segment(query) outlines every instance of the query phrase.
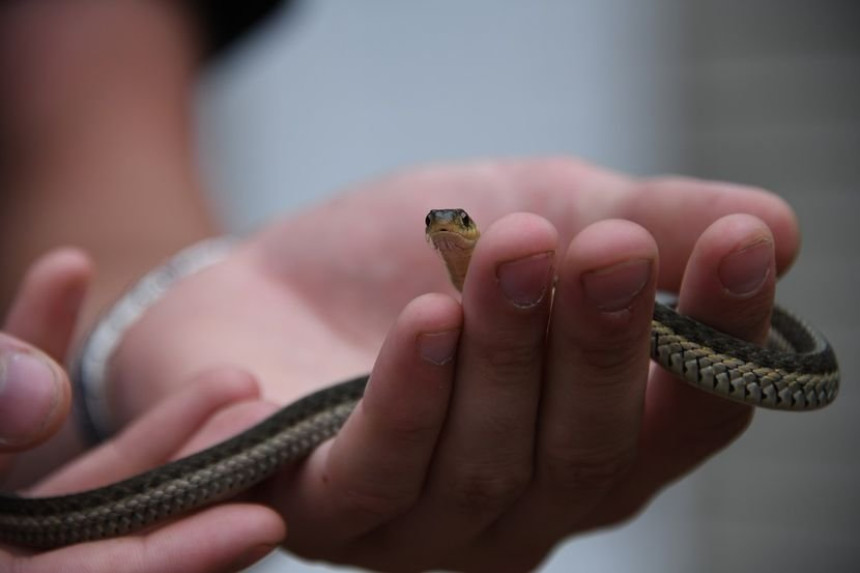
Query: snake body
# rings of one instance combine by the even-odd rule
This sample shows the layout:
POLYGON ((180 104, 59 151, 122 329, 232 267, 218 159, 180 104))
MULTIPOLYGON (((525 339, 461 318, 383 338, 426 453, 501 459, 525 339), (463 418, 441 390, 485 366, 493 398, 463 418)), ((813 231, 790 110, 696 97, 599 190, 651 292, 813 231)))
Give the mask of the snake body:
MULTIPOLYGON (((286 464, 300 460, 317 446, 337 433, 363 395, 368 376, 363 376, 318 391, 279 410, 270 417, 234 437, 188 457, 164 465, 131 478, 96 489, 54 497, 28 498, 0 493, 0 542, 21 546, 44 549, 127 534, 233 496, 264 480, 286 464)), ((675 312, 671 307, 656 303, 652 322, 651 359, 697 388, 725 398, 761 407, 786 410, 808 410, 823 407, 836 399, 840 374, 832 348, 822 335, 794 315, 778 307, 774 308, 770 340, 764 348, 734 338, 675 312)), ((446 259, 453 283, 459 289, 479 233, 474 223, 462 209, 432 210, 425 221, 427 237, 446 259)))

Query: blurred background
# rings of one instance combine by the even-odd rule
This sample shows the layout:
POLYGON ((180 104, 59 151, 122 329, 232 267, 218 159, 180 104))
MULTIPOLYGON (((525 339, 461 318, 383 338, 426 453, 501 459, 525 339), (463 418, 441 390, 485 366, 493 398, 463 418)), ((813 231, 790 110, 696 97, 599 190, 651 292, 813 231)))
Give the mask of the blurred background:
MULTIPOLYGON (((860 571, 860 392, 857 387, 860 370, 860 261, 860 5, 854 0, 439 0, 432 2, 316 0, 276 14, 211 66, 198 92, 199 154, 224 218, 235 231, 247 230, 274 216, 323 199, 362 179, 416 164, 490 156, 570 154, 628 173, 647 175, 674 172, 759 185, 778 192, 796 208, 804 233, 804 249, 793 271, 781 283, 777 298, 826 331, 836 348, 843 371, 843 392, 834 406, 822 412, 799 415, 761 412, 743 438, 693 475, 662 494, 641 517, 624 527, 572 540, 545 563, 543 571, 637 572, 860 571)), ((331 570, 276 554, 253 572, 331 570)))

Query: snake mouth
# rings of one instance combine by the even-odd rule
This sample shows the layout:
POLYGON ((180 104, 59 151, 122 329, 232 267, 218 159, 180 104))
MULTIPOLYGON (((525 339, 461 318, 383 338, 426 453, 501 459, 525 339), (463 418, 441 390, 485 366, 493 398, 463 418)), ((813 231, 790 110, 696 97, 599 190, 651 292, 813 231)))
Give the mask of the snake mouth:
POLYGON ((443 252, 454 250, 456 251, 469 252, 474 248, 474 242, 467 239, 461 234, 452 231, 444 230, 437 230, 427 236, 427 239, 436 250, 443 252))
POLYGON ((469 240, 476 241, 480 235, 478 228, 475 222, 464 209, 458 208, 453 209, 437 209, 431 210, 425 218, 425 232, 428 237, 436 233, 447 232, 458 234, 469 240))

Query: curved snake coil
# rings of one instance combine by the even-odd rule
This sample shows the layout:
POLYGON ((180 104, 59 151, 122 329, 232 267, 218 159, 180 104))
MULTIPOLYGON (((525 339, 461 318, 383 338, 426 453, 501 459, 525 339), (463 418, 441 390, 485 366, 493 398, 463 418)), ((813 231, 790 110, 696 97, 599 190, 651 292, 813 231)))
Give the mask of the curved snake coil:
MULTIPOLYGON (((363 376, 316 392, 289 405, 241 434, 200 452, 114 484, 83 492, 44 498, 25 498, 7 494, 0 495, 0 542, 36 548, 50 548, 126 534, 233 496, 264 480, 284 465, 301 459, 321 443, 336 434, 362 396, 368 377, 363 376)), ((721 397, 761 407, 788 410, 811 410, 831 403, 838 393, 839 373, 833 350, 821 334, 785 310, 775 307, 772 319, 772 334, 767 347, 761 347, 733 338, 679 314, 666 305, 656 304, 652 323, 651 356, 654 361, 694 386, 721 397)), ((462 209, 431 211, 425 222, 428 239, 444 254, 454 285, 459 289, 479 233, 474 223, 462 209)))

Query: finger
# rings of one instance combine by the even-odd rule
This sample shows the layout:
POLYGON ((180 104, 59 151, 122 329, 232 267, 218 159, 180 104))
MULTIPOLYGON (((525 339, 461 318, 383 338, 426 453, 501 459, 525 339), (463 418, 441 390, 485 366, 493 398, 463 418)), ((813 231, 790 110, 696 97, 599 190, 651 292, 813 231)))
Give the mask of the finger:
MULTIPOLYGON (((67 376, 58 364, 65 356, 90 273, 89 263, 84 255, 72 249, 58 249, 41 258, 28 270, 9 312, 5 326, 7 332, 13 336, 0 335, 0 451, 18 451, 31 448, 47 439, 57 431, 66 417, 70 406, 70 388, 67 376)), ((0 459, 0 471, 8 465, 9 459, 0 459)))
POLYGON ((223 406, 205 421, 193 435, 179 450, 171 454, 170 459, 178 459, 195 453, 213 445, 224 441, 244 431, 274 413, 278 408, 275 404, 259 400, 246 399, 223 406))
MULTIPOLYGON (((240 571, 258 561, 277 547, 285 537, 285 525, 276 513, 262 506, 239 504, 230 504, 205 510, 143 536, 131 536, 77 545, 30 557, 17 557, 19 570, 37 573, 63 571, 73 571, 85 573, 105 573, 119 571, 130 573, 204 573, 240 571)), ((10 563, 10 570, 16 570, 14 564, 10 563)))
MULTIPOLYGON (((718 220, 705 231, 695 246, 684 277, 679 302, 679 311, 715 328, 741 339, 762 343, 767 333, 775 286, 774 239, 767 225, 757 218, 747 215, 731 215, 718 220)), ((628 487, 631 493, 615 497, 619 502, 617 510, 622 515, 636 510, 657 488, 691 469, 735 439, 749 425, 753 408, 702 392, 661 370, 654 370, 647 391, 640 456, 628 487)))
POLYGON ((799 250, 800 236, 796 217, 790 206, 775 194, 748 186, 678 177, 667 177, 640 181, 620 205, 619 216, 635 221, 647 228, 656 238, 661 250, 660 288, 675 291, 685 272, 685 264, 700 235, 717 219, 735 213, 745 213, 755 216, 765 223, 774 237, 776 271, 781 275, 790 267, 799 250))
POLYGON ((428 557, 438 557, 439 549, 465 542, 476 535, 519 497, 531 478, 536 421, 557 237, 555 230, 546 220, 533 215, 515 214, 504 218, 486 230, 473 256, 463 293, 464 329, 458 354, 457 375, 452 403, 434 460, 425 494, 406 520, 391 532, 395 539, 422 539, 428 557))
MULTIPOLYGON (((66 416, 70 405, 70 386, 64 370, 49 357, 35 348, 0 332, 0 452, 19 451, 33 447, 47 439, 58 430, 66 416)), ((8 464, 8 460, 0 457, 0 471, 8 464)))
POLYGON ((658 254, 656 242, 645 229, 633 223, 619 220, 607 220, 588 227, 574 239, 560 268, 550 332, 548 369, 542 402, 536 478, 531 492, 520 503, 534 512, 529 516, 513 517, 514 521, 534 524, 528 531, 549 535, 548 515, 556 515, 558 531, 564 531, 623 477, 635 458, 648 371, 651 321, 655 291, 658 254))
POLYGON ((461 308, 452 298, 442 295, 425 295, 414 300, 402 311, 382 346, 364 397, 335 440, 316 451, 297 477, 299 486, 291 489, 282 505, 283 511, 305 525, 290 540, 290 546, 304 553, 317 553, 324 546, 349 541, 396 517, 411 507, 420 494, 447 411, 455 366, 455 354, 462 324, 461 308))
MULTIPOLYGON (((697 244, 689 263, 682 286, 678 310, 710 326, 744 340, 763 343, 768 330, 775 283, 774 241, 768 227, 757 218, 747 215, 732 215, 719 220, 706 230, 697 244)), ((752 408, 701 392, 661 370, 655 374, 647 399, 646 428, 662 429, 661 434, 652 445, 660 449, 676 440, 667 441, 666 431, 682 437, 685 447, 693 447, 694 443, 711 451, 719 444, 724 445, 746 426, 752 413, 752 408)))
POLYGON ((537 487, 553 490, 560 489, 581 497, 582 492, 603 493, 608 478, 616 474, 632 461, 638 437, 649 360, 650 330, 656 280, 657 245, 648 232, 636 224, 619 220, 609 220, 589 226, 572 242, 560 270, 551 329, 549 367, 542 405, 537 487))
POLYGON ((591 225, 574 238, 559 266, 549 337, 546 373, 541 403, 535 476, 528 491, 518 501, 455 566, 470 569, 469 555, 478 563, 496 562, 498 569, 531 570, 564 535, 625 476, 635 459, 648 370, 651 321, 658 259, 656 242, 645 229, 629 221, 609 220, 591 225))
POLYGON ((169 397, 114 438, 64 468, 33 488, 31 494, 44 495, 91 488, 134 475, 166 461, 188 440, 213 413, 232 403, 257 397, 259 391, 255 381, 249 374, 233 369, 226 368, 204 373, 200 375, 175 395, 169 397))
MULTIPOLYGON (((559 231, 562 243, 566 243, 589 224, 608 218, 618 218, 633 221, 643 226, 655 237, 661 250, 659 281, 660 288, 676 292, 693 246, 703 231, 719 218, 734 213, 750 213, 765 222, 775 237, 777 269, 781 275, 789 268, 798 251, 800 236, 796 217, 790 206, 775 194, 755 187, 683 177, 666 177, 633 179, 574 158, 556 157, 483 162, 445 168, 432 168, 395 178, 375 189, 385 195, 385 200, 402 201, 403 210, 426 208, 426 202, 409 204, 402 190, 407 187, 418 196, 433 196, 436 205, 458 203, 465 197, 478 207, 470 214, 480 221, 489 221, 511 211, 524 210, 547 217, 559 231)), ((355 205, 343 205, 344 220, 353 220, 355 205)))
POLYGON ((61 248, 50 252, 36 261, 26 273, 6 320, 5 328, 7 332, 40 348, 58 362, 64 362, 86 290, 92 274, 91 264, 87 256, 77 249, 61 248))

